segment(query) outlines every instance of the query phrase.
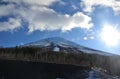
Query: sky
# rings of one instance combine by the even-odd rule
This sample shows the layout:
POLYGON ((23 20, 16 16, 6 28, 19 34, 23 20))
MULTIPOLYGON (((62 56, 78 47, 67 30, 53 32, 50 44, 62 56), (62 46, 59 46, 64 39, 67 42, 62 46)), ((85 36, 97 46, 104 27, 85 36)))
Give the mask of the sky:
POLYGON ((95 49, 112 53, 120 55, 120 22, 119 24, 120 18, 120 0, 0 0, 0 47, 12 47, 18 45, 22 45, 31 42, 50 37, 62 37, 66 39, 74 42, 87 47, 95 49))

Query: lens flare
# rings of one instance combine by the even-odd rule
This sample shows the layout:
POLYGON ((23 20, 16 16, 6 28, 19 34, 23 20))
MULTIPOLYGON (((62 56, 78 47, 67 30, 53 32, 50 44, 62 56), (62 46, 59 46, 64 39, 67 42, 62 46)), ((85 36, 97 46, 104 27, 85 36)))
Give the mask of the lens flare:
POLYGON ((100 36, 103 41, 103 43, 104 41, 106 45, 111 47, 112 46, 117 46, 119 42, 120 38, 120 33, 115 27, 109 26, 104 26, 102 29, 101 34, 100 32, 100 36))

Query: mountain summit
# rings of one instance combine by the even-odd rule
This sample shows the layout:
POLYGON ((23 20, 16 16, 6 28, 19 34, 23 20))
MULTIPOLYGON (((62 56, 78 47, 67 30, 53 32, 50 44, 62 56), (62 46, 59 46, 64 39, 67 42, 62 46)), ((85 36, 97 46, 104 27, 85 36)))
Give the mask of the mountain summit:
POLYGON ((43 39, 39 41, 33 42, 32 42, 24 45, 27 46, 37 46, 41 47, 52 46, 50 45, 54 46, 67 47, 78 47, 81 46, 77 44, 73 42, 72 42, 60 37, 51 37, 53 38, 49 38, 43 39))
POLYGON ((81 52, 86 53, 93 54, 108 55, 113 55, 113 54, 101 51, 97 50, 96 50, 82 46, 73 42, 60 37, 53 37, 44 39, 34 42, 32 42, 24 45, 26 48, 26 46, 31 47, 37 47, 44 48, 46 50, 50 50, 58 52, 62 51, 61 52, 69 53, 70 52, 77 53, 81 52))

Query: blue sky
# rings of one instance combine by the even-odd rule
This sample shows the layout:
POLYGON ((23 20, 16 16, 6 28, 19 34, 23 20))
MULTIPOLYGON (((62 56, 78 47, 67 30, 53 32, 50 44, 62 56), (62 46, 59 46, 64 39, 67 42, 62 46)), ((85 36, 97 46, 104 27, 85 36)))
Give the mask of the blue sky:
POLYGON ((25 44, 30 42, 35 41, 46 38, 51 37, 59 36, 67 39, 77 43, 81 45, 95 49, 113 53, 118 54, 120 54, 120 22, 119 24, 120 18, 120 1, 118 0, 68 0, 0 0, 0 46, 4 47, 8 47, 25 44))

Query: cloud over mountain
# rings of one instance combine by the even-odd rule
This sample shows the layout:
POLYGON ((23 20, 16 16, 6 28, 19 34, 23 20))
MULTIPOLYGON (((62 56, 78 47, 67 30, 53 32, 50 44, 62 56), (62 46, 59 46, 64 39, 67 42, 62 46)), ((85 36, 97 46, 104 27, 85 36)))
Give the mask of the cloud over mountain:
POLYGON ((61 14, 55 11, 54 9, 48 7, 51 5, 55 2, 61 3, 65 3, 60 0, 29 0, 2 0, 0 3, 4 3, 2 2, 8 3, 4 5, 5 4, 0 5, 0 17, 2 18, 4 16, 9 16, 8 19, 3 22, 0 23, 0 31, 3 31, 14 30, 14 29, 22 27, 22 21, 24 21, 28 23, 28 26, 29 32, 32 32, 36 30, 44 31, 45 30, 58 30, 65 31, 70 30, 77 27, 87 29, 89 29, 93 27, 92 18, 87 15, 86 15, 82 12, 77 12, 72 15, 66 14, 61 14), (12 23, 11 21, 12 18, 12 23), (13 22, 14 21, 16 22, 13 22))

